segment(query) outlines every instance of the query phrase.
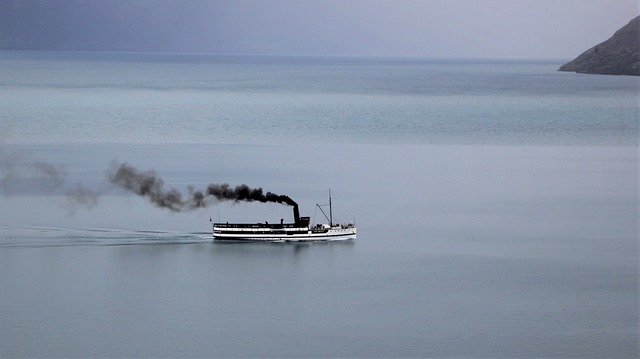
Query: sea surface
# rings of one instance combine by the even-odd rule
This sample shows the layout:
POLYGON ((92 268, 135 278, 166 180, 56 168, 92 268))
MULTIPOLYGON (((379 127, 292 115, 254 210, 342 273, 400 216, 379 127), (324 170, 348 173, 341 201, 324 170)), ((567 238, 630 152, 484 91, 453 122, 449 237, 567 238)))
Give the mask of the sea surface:
POLYGON ((555 71, 562 61, 527 61, 178 55, 166 54, 0 52, 0 357, 551 357, 638 358, 638 221, 638 108, 640 78, 621 76, 582 75, 555 71), (292 219, 291 207, 276 204, 222 203, 204 209, 175 214, 109 185, 106 176, 114 161, 129 163, 142 170, 154 170, 168 189, 204 188, 208 183, 246 184, 293 197, 301 206, 301 214, 322 221, 315 203, 325 203, 331 188, 336 221, 356 221, 359 237, 354 241, 287 244, 213 243, 210 221, 274 222, 292 219))

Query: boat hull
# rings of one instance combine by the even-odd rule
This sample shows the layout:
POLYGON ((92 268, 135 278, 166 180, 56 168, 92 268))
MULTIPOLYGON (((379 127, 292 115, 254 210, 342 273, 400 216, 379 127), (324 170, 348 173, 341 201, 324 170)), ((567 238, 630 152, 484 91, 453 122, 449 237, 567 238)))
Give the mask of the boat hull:
POLYGON ((214 240, 221 241, 236 241, 259 242, 298 242, 321 241, 332 241, 351 240, 356 239, 356 233, 355 229, 338 229, 325 232, 318 232, 309 231, 306 233, 284 234, 269 234, 247 233, 214 233, 213 236, 214 240))

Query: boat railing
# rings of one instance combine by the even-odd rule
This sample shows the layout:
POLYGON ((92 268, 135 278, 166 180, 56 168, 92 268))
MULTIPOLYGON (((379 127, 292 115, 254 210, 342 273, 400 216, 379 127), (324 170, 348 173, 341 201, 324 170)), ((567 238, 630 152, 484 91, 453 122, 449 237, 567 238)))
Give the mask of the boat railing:
POLYGON ((286 223, 282 224, 276 223, 277 224, 261 223, 214 223, 214 227, 221 228, 270 228, 274 229, 291 228, 298 228, 301 226, 294 223, 286 223))

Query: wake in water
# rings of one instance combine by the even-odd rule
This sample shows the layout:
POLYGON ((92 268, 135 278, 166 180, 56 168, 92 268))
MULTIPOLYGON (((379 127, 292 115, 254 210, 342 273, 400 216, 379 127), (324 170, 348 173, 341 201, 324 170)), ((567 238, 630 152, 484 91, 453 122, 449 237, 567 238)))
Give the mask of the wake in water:
POLYGON ((189 233, 154 231, 119 230, 111 229, 91 229, 67 227, 54 228, 50 227, 0 227, 0 248, 17 247, 41 247, 64 246, 81 246, 94 245, 99 246, 132 245, 185 244, 193 244, 211 241, 211 233, 189 233))

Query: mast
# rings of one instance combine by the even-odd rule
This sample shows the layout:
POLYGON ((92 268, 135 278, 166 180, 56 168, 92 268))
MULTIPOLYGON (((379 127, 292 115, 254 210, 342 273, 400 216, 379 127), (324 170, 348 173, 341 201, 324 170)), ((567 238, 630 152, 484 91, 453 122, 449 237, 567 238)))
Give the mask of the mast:
POLYGON ((331 195, 331 191, 329 188, 329 211, 330 213, 329 218, 330 226, 333 226, 332 219, 332 206, 331 195))

